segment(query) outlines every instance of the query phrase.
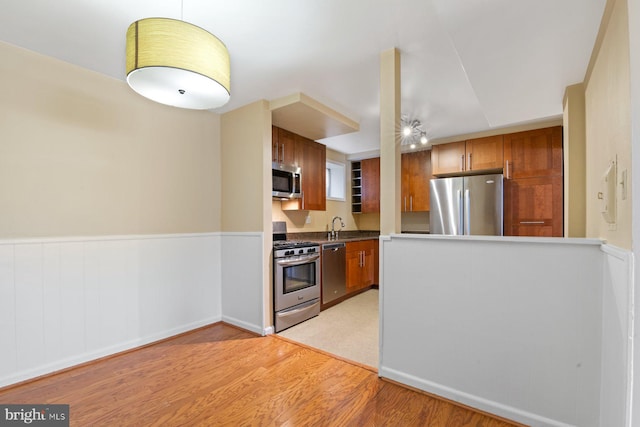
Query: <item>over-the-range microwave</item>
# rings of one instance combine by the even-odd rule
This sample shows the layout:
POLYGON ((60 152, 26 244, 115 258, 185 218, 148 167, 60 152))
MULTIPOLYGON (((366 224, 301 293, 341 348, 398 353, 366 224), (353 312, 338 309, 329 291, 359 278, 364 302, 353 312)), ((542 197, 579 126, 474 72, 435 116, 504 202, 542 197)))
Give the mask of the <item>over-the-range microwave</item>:
POLYGON ((272 197, 279 199, 296 199, 302 197, 301 182, 301 172, 299 167, 280 164, 274 162, 272 165, 272 197))

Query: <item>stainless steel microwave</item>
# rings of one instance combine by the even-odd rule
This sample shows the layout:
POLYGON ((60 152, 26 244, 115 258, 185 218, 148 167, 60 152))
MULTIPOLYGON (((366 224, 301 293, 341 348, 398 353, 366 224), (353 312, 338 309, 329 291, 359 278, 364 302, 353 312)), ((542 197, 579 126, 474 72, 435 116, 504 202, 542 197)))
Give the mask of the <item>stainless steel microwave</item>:
POLYGON ((280 199, 296 199, 302 197, 301 182, 301 172, 299 167, 284 165, 277 163, 273 163, 272 168, 272 197, 280 199))

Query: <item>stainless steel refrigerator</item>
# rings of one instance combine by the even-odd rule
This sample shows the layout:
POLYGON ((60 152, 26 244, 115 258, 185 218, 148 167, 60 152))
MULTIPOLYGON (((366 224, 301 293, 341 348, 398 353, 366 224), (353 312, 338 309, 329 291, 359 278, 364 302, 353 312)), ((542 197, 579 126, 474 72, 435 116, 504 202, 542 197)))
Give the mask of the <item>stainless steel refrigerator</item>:
POLYGON ((430 184, 430 234, 458 235, 503 235, 503 174, 493 174, 491 175, 484 175, 431 179, 430 184))

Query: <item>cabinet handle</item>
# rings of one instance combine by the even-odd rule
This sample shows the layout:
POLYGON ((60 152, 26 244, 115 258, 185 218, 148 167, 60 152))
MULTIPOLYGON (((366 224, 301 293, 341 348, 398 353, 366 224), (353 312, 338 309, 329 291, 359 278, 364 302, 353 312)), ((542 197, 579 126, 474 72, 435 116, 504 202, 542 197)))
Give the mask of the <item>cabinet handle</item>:
POLYGON ((405 195, 404 200, 404 212, 408 211, 407 210, 407 198, 405 195))
POLYGON ((465 156, 463 153, 461 156, 461 171, 464 171, 465 169, 465 156))
POLYGON ((413 205, 412 201, 413 197, 411 195, 410 198, 410 211, 413 212, 413 205))
POLYGON ((360 267, 364 267, 365 265, 365 258, 364 253, 365 255, 364 251, 360 251, 361 263, 360 267))
POLYGON ((506 179, 510 179, 509 168, 509 160, 506 160, 506 171, 505 175, 506 179))
POLYGON ((520 221, 520 224, 545 224, 545 221, 520 221))
POLYGON ((469 153, 468 156, 468 170, 471 171, 472 169, 472 153, 469 153))
POLYGON ((281 162, 284 163, 285 155, 285 146, 283 142, 282 147, 282 158, 281 162))

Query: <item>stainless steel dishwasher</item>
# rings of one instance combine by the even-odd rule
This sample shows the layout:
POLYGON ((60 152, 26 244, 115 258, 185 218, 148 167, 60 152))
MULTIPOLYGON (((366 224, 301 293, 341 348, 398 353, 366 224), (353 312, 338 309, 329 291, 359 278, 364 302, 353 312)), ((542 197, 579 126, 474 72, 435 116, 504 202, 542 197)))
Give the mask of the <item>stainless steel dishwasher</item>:
POLYGON ((322 303, 325 304, 334 300, 346 294, 346 247, 344 242, 337 242, 335 243, 327 243, 322 245, 322 303))

